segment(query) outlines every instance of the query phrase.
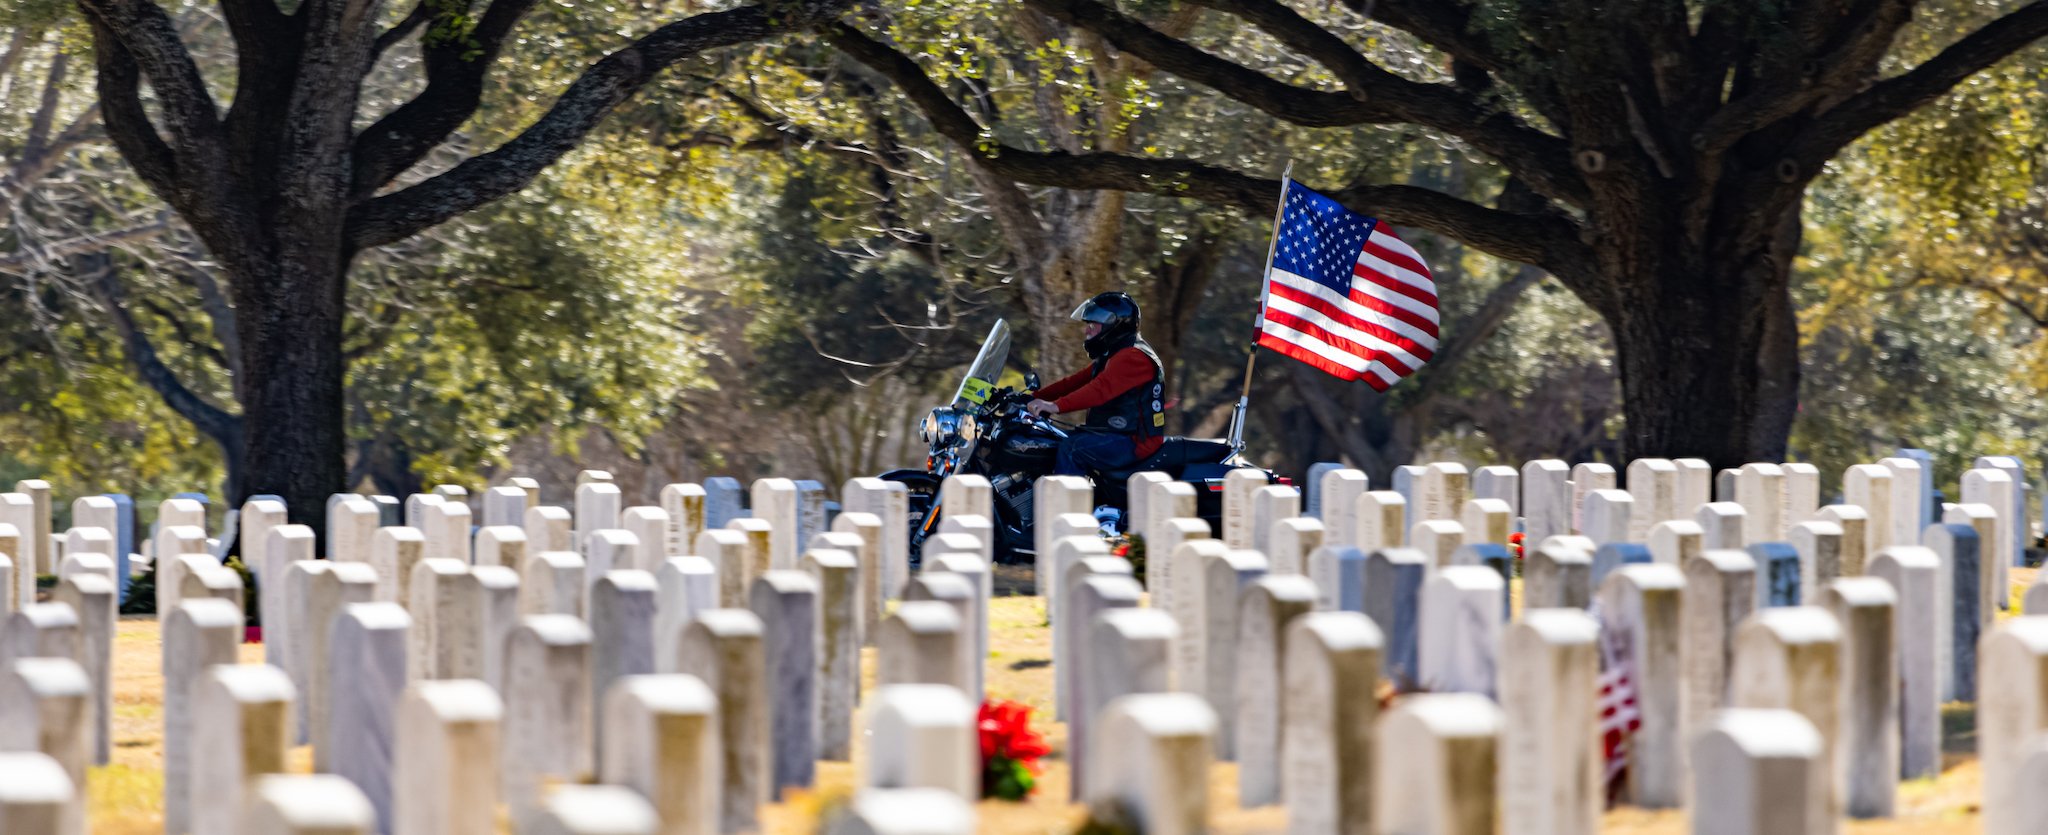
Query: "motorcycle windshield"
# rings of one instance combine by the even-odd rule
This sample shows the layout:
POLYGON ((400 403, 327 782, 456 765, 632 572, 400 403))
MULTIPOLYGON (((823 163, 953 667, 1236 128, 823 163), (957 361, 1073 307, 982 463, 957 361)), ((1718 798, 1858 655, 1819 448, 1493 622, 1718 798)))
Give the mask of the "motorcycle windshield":
POLYGON ((981 405, 986 402, 1005 366, 1010 343, 1010 331, 1005 321, 998 319, 993 325, 960 387, 953 402, 954 407, 960 409, 981 405))

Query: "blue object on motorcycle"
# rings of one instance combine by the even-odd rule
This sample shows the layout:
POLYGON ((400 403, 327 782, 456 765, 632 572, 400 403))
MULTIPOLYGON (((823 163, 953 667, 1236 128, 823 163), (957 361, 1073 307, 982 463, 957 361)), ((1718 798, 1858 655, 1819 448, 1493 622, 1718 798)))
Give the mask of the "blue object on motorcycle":
POLYGON ((1115 537, 1121 529, 1122 511, 1112 506, 1104 505, 1096 508, 1093 513, 1099 524, 1101 533, 1105 537, 1115 537))

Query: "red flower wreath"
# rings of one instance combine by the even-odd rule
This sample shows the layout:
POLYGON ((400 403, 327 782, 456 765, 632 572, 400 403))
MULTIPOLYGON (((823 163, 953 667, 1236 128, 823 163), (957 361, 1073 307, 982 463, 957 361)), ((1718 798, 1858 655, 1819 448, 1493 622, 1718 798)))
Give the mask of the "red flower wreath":
POLYGON ((1051 752, 1042 736, 1030 728, 1030 707, 1014 701, 988 700, 981 706, 978 719, 980 750, 982 765, 982 796, 1021 801, 1032 793, 1040 767, 1038 759, 1051 752))

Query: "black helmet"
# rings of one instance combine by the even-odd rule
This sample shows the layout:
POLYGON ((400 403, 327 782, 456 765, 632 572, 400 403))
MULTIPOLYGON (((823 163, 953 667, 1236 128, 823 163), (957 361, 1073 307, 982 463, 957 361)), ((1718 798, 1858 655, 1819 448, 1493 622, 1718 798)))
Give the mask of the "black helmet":
POLYGON ((1111 352, 1134 344, 1137 338, 1141 316, 1137 303, 1125 293, 1112 291, 1098 294, 1075 309, 1069 318, 1078 321, 1102 324, 1102 332, 1086 340, 1084 346, 1091 358, 1101 358, 1111 352))

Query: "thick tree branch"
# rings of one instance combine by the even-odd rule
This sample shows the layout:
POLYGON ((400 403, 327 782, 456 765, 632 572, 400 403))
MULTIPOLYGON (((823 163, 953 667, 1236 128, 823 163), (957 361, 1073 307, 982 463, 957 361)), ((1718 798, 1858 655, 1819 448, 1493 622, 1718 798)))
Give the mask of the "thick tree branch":
MULTIPOLYGON (((353 180, 349 193, 359 198, 375 192, 420 161, 473 115, 480 103, 486 79, 517 22, 529 12, 537 0, 493 0, 467 38, 453 37, 425 45, 422 51, 427 87, 418 95, 362 131, 355 141, 353 180)), ((389 45, 383 40, 403 31, 416 16, 421 24, 433 16, 423 3, 405 21, 379 38, 373 56, 389 45)))
POLYGON ((1792 115, 1830 97, 1846 95, 1877 69, 1898 30, 1911 19, 1913 0, 1873 0, 1866 5, 1861 16, 1842 27, 1844 31, 1826 53, 1811 56, 1796 74, 1772 79, 1732 101, 1709 117, 1696 133, 1693 144, 1711 159, 1754 131, 1792 115))
POLYGON ((178 206, 177 163, 170 148, 157 132, 140 99, 141 74, 132 56, 103 24, 94 23, 93 27, 95 44, 97 88, 109 136, 143 181, 174 206, 178 206))
POLYGON ((33 158, 42 153, 55 119, 55 114, 61 100, 62 85, 66 76, 70 57, 67 53, 59 52, 52 60, 49 66, 39 106, 32 117, 28 134, 25 140, 22 157, 33 158))
POLYGON ((221 5, 234 43, 235 87, 221 124, 234 164, 229 173, 245 194, 261 194, 276 177, 279 163, 290 156, 279 137, 298 135, 280 128, 292 123, 291 97, 307 62, 307 52, 332 48, 305 34, 308 19, 328 13, 337 0, 310 0, 298 3, 294 14, 287 16, 278 11, 276 0, 223 0, 221 5))
POLYGON ((807 28, 838 13, 851 0, 812 0, 804 4, 782 3, 773 8, 754 6, 698 15, 667 25, 598 61, 571 85, 540 120, 500 148, 468 160, 449 171, 407 189, 360 204, 350 212, 347 240, 350 251, 394 242, 521 189, 539 173, 577 145, 611 110, 636 92, 660 70, 713 49, 754 41, 807 28))
POLYGON ((1377 66, 1341 38, 1304 17, 1288 6, 1276 0, 1192 0, 1192 2, 1232 14, 1253 24, 1290 48, 1314 60, 1325 67, 1348 87, 1362 93, 1389 83, 1410 83, 1377 66))
POLYGON ((0 207, 13 202, 33 187, 58 166, 72 148, 105 137, 99 123, 100 105, 96 102, 91 105, 36 154, 20 158, 0 179, 0 207))
POLYGON ((1531 127, 1510 114, 1482 107, 1452 86, 1414 82, 1379 68, 1334 35, 1272 0, 1219 4, 1328 66, 1349 86, 1349 93, 1322 92, 1289 85, 1199 49, 1091 0, 1027 0, 1030 4, 1067 23, 1099 33, 1118 47, 1162 69, 1290 122, 1312 128, 1375 123, 1410 122, 1457 136, 1498 160, 1543 193, 1581 206, 1588 196, 1582 181, 1572 172, 1566 142, 1531 127))
POLYGON ((1483 70, 1507 81, 1540 113, 1559 130, 1568 131, 1571 123, 1558 96, 1554 76, 1540 68, 1533 72, 1516 57, 1530 51, 1527 45, 1504 45, 1493 43, 1485 33, 1473 31, 1470 22, 1472 4, 1459 0, 1346 0, 1353 10, 1414 36, 1421 41, 1461 62, 1483 70))
POLYGON ((166 322, 179 342, 187 349, 206 358, 222 369, 227 369, 229 365, 227 356, 215 345, 200 339, 183 317, 176 315, 161 303, 153 299, 145 299, 140 302, 141 307, 166 322))
POLYGON ((27 27, 13 27, 6 49, 0 53, 0 79, 5 79, 25 57, 27 50, 27 42, 30 34, 27 27))
MULTIPOLYGON (((239 45, 253 46, 269 41, 272 45, 288 26, 288 17, 274 0, 220 0, 219 6, 232 38, 239 45)), ((307 0, 299 4, 300 10, 327 0, 307 0)))
POLYGON ((148 78, 151 89, 160 106, 166 131, 175 139, 179 155, 204 154, 212 164, 225 152, 220 139, 221 122, 218 109, 168 12, 150 0, 77 0, 85 13, 103 29, 95 32, 119 43, 148 78))
POLYGON ((1125 52, 1135 54, 1157 67, 1215 89, 1281 119, 1307 127, 1339 127, 1399 120, 1400 116, 1369 94, 1357 95, 1298 87, 1272 78, 1250 68, 1214 55, 1089 0, 1026 0, 1032 6, 1061 21, 1100 34, 1125 52))
MULTIPOLYGON (((1281 183, 1190 160, 1151 158, 1109 153, 1036 153, 996 143, 906 55, 845 25, 827 26, 826 37, 834 46, 890 80, 949 141, 989 170, 1018 182, 1067 188, 1145 192, 1234 206, 1255 217, 1269 214, 1281 183)), ((1399 185, 1355 185, 1330 194, 1356 211, 1445 235, 1500 257, 1541 266, 1553 273, 1582 274, 1589 260, 1574 224, 1561 218, 1532 216, 1488 208, 1429 189, 1399 185)))
POLYGON ((207 270, 194 268, 184 271, 200 296, 201 306, 208 316, 212 333, 223 352, 222 363, 238 384, 245 379, 241 362, 242 353, 238 321, 235 310, 211 272, 207 270))
POLYGON ((379 35, 373 45, 372 52, 373 56, 380 56, 391 47, 408 37, 427 21, 429 13, 425 0, 420 0, 400 22, 379 35))
POLYGON ((1805 176, 1817 174, 1822 164, 1864 133, 1907 114, 1944 95, 1961 82, 2048 34, 2048 0, 2037 0, 1974 31, 1910 71, 1879 82, 1830 111, 1796 139, 1790 155, 1805 176))
POLYGON ((239 445, 241 418, 211 404, 187 387, 163 361, 146 333, 139 328, 129 308, 124 289, 109 259, 101 259, 97 272, 89 281, 92 290, 108 313, 117 333, 121 337, 127 357, 144 383, 148 385, 178 414, 225 448, 232 449, 239 445))

